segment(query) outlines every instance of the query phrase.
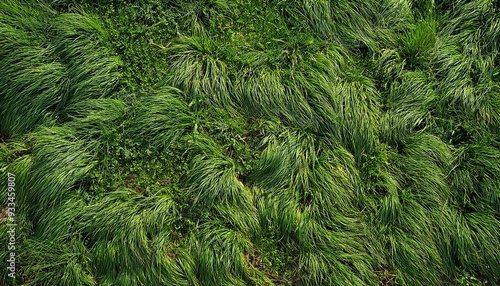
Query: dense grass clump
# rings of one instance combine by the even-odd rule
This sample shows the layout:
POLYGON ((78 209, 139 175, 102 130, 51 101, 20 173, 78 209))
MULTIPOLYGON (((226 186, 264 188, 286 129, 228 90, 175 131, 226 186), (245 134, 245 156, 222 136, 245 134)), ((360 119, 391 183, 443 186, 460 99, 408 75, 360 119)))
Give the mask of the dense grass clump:
POLYGON ((98 43, 106 41, 106 31, 101 27, 98 19, 92 16, 75 14, 58 14, 44 5, 36 3, 29 5, 21 4, 16 1, 5 1, 1 8, 1 61, 2 76, 0 102, 2 117, 1 131, 8 138, 17 137, 34 130, 37 126, 64 120, 66 115, 64 111, 66 107, 77 101, 109 95, 113 91, 118 79, 117 69, 118 59, 109 55, 110 53, 98 43), (47 19, 53 19, 52 23, 47 25, 47 19))
MULTIPOLYGON (((306 1, 186 1, 168 0, 124 1, 29 1, 7 0, 0 3, 0 178, 0 232, 11 230, 9 213, 15 200, 16 274, 12 279, 5 264, 0 272, 0 285, 214 285, 495 285, 500 283, 500 62, 499 58, 500 6, 492 0, 420 1, 306 1), (6 177, 15 175, 15 199, 6 177)), ((9 235, 2 235, 0 257, 4 264, 10 256, 9 235)))

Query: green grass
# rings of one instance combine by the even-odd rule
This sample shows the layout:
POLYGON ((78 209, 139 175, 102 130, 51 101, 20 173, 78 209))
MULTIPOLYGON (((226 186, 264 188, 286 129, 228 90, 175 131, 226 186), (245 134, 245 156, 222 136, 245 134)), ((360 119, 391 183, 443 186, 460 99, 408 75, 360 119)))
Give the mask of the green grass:
MULTIPOLYGON (((10 229, 5 220, 8 200, 7 172, 16 174, 16 279, 8 277, 8 267, 1 267, 0 285, 341 285, 495 285, 500 283, 500 78, 499 55, 500 23, 498 3, 489 0, 431 1, 343 1, 262 1, 185 1, 169 0, 123 1, 30 1, 4 0, 0 5, 0 178, 0 232, 10 229)), ((2 235, 0 257, 4 264, 10 255, 7 235, 2 235)))

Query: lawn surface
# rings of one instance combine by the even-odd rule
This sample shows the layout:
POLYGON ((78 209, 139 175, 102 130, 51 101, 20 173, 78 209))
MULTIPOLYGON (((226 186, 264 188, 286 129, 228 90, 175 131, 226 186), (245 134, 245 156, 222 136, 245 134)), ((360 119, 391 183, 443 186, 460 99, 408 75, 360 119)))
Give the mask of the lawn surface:
POLYGON ((494 0, 443 1, 423 0, 346 1, 306 0, 157 0, 41 1, 1 0, 0 5, 0 223, 0 285, 101 285, 148 286, 171 285, 499 285, 500 275, 500 5, 494 0), (8 266, 15 253, 15 279, 8 266))

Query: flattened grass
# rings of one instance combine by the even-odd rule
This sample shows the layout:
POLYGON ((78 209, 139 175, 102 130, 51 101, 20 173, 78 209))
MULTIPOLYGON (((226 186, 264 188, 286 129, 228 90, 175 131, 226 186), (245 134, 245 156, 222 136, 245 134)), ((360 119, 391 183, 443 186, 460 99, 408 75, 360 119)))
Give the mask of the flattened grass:
MULTIPOLYGON (((62 14, 41 3, 22 3, 10 0, 0 3, 0 134, 0 173, 15 172, 17 177, 21 258, 18 280, 27 285, 296 285, 368 285, 388 282, 404 285, 435 285, 455 283, 465 271, 478 280, 494 284, 499 281, 499 193, 500 169, 498 40, 500 33, 497 5, 491 0, 459 1, 305 1, 149 1, 129 4, 116 13, 114 0, 96 10, 94 2, 62 14), (137 30, 125 31, 138 18, 141 22, 137 30), (86 14, 86 8, 102 15, 86 14)), ((72 1, 55 1, 52 6, 69 8, 72 1)))

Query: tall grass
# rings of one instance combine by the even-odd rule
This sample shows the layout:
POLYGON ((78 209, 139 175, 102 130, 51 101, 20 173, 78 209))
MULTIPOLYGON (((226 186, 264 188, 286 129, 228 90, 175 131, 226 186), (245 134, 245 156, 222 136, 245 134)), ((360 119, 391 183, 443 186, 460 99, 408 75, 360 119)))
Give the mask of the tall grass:
POLYGON ((168 147, 176 141, 181 139, 183 135, 196 132, 198 128, 196 118, 191 109, 185 101, 182 93, 178 90, 171 88, 161 88, 151 95, 144 97, 137 101, 137 116, 134 117, 134 121, 130 123, 130 133, 148 142, 148 144, 156 148, 164 147, 168 147))
POLYGON ((387 158, 395 167, 384 167, 380 170, 385 177, 383 185, 387 192, 379 198, 379 202, 375 204, 374 213, 369 219, 370 237, 380 242, 388 264, 395 271, 397 283, 412 285, 431 284, 440 281, 453 270, 448 267, 453 264, 448 247, 450 240, 451 210, 446 206, 450 193, 446 180, 446 176, 451 167, 452 156, 450 150, 437 138, 422 134, 407 141, 401 155, 393 153, 387 158))
POLYGON ((177 256, 175 249, 169 249, 173 244, 169 238, 173 228, 177 210, 175 203, 167 196, 160 196, 146 197, 131 190, 116 190, 96 203, 83 207, 76 228, 88 241, 87 245, 100 283, 114 283, 153 284, 157 283, 164 284, 174 281, 179 285, 187 285, 184 271, 171 256, 177 256))
POLYGON ((400 143, 413 131, 422 130, 433 123, 432 112, 437 103, 438 95, 423 72, 407 72, 401 75, 401 83, 395 83, 391 85, 389 93, 386 98, 386 102, 385 107, 387 111, 382 122, 381 131, 381 139, 390 144, 400 143), (395 136, 400 136, 400 138, 395 138, 395 136))
POLYGON ((227 108, 233 107, 230 92, 232 84, 229 74, 227 63, 223 60, 220 49, 210 37, 202 26, 196 25, 192 37, 180 37, 177 42, 167 49, 171 59, 170 65, 168 68, 165 83, 181 89, 188 95, 190 105, 194 105, 195 108, 201 109, 204 104, 217 104, 222 107, 227 108))
POLYGON ((252 239, 260 234, 260 227, 257 220, 257 212, 253 204, 253 195, 250 191, 238 178, 233 161, 225 156, 221 147, 210 138, 200 134, 193 137, 189 170, 184 183, 193 195, 194 199, 194 207, 204 212, 208 212, 209 220, 203 219, 197 221, 197 226, 188 242, 190 251, 195 263, 195 275, 201 284, 214 285, 246 285, 255 276, 259 277, 258 271, 250 268, 245 258, 245 254, 251 253, 253 246, 252 239), (210 248, 204 247, 211 244, 210 248))
POLYGON ((304 285, 316 285, 322 283, 335 284, 352 283, 361 285, 373 279, 370 262, 361 243, 364 227, 354 217, 357 212, 354 206, 354 198, 357 192, 355 164, 353 156, 345 151, 328 151, 328 145, 315 144, 314 138, 298 133, 288 132, 269 142, 252 180, 263 191, 259 200, 259 212, 264 225, 274 224, 289 244, 294 245, 299 249, 297 277, 304 285))
POLYGON ((0 112, 3 118, 0 130, 7 138, 18 137, 31 131, 38 125, 50 124, 58 120, 64 120, 66 106, 78 101, 110 95, 118 80, 117 70, 118 64, 117 58, 112 56, 101 46, 106 39, 105 31, 100 25, 99 20, 86 15, 66 14, 57 15, 42 3, 26 5, 13 1, 2 3, 0 19, 0 40, 2 46, 0 67, 2 71, 0 102, 0 112), (50 27, 46 22, 54 17, 50 27))
MULTIPOLYGON (((70 13, 56 12, 46 3, 5 0, 0 5, 0 175, 15 172, 19 252, 18 281, 6 280, 7 269, 2 267, 0 284, 47 285, 372 285, 431 285, 454 284, 469 279, 491 284, 499 283, 500 141, 500 100, 498 42, 500 31, 497 3, 489 0, 457 1, 243 1, 135 2, 133 19, 143 19, 144 36, 117 28, 128 12, 114 14, 111 8, 84 1, 70 13), (120 79, 121 58, 127 60, 120 40, 131 35, 147 41, 156 55, 165 55, 165 79, 155 86, 144 85, 131 94, 120 79), (149 42, 149 28, 172 36, 168 43, 149 42), (162 7, 160 22, 150 7, 162 7)), ((131 40, 126 53, 145 51, 131 40)), ((140 70, 129 67, 130 77, 140 79, 140 70)), ((10 254, 5 248, 0 254, 4 262, 10 254)), ((74 1, 56 1, 60 8, 74 1)), ((0 198, 6 200, 7 192, 2 191, 0 198)), ((149 68, 156 64, 138 62, 149 68)), ((8 227, 0 222, 0 231, 8 227)))

